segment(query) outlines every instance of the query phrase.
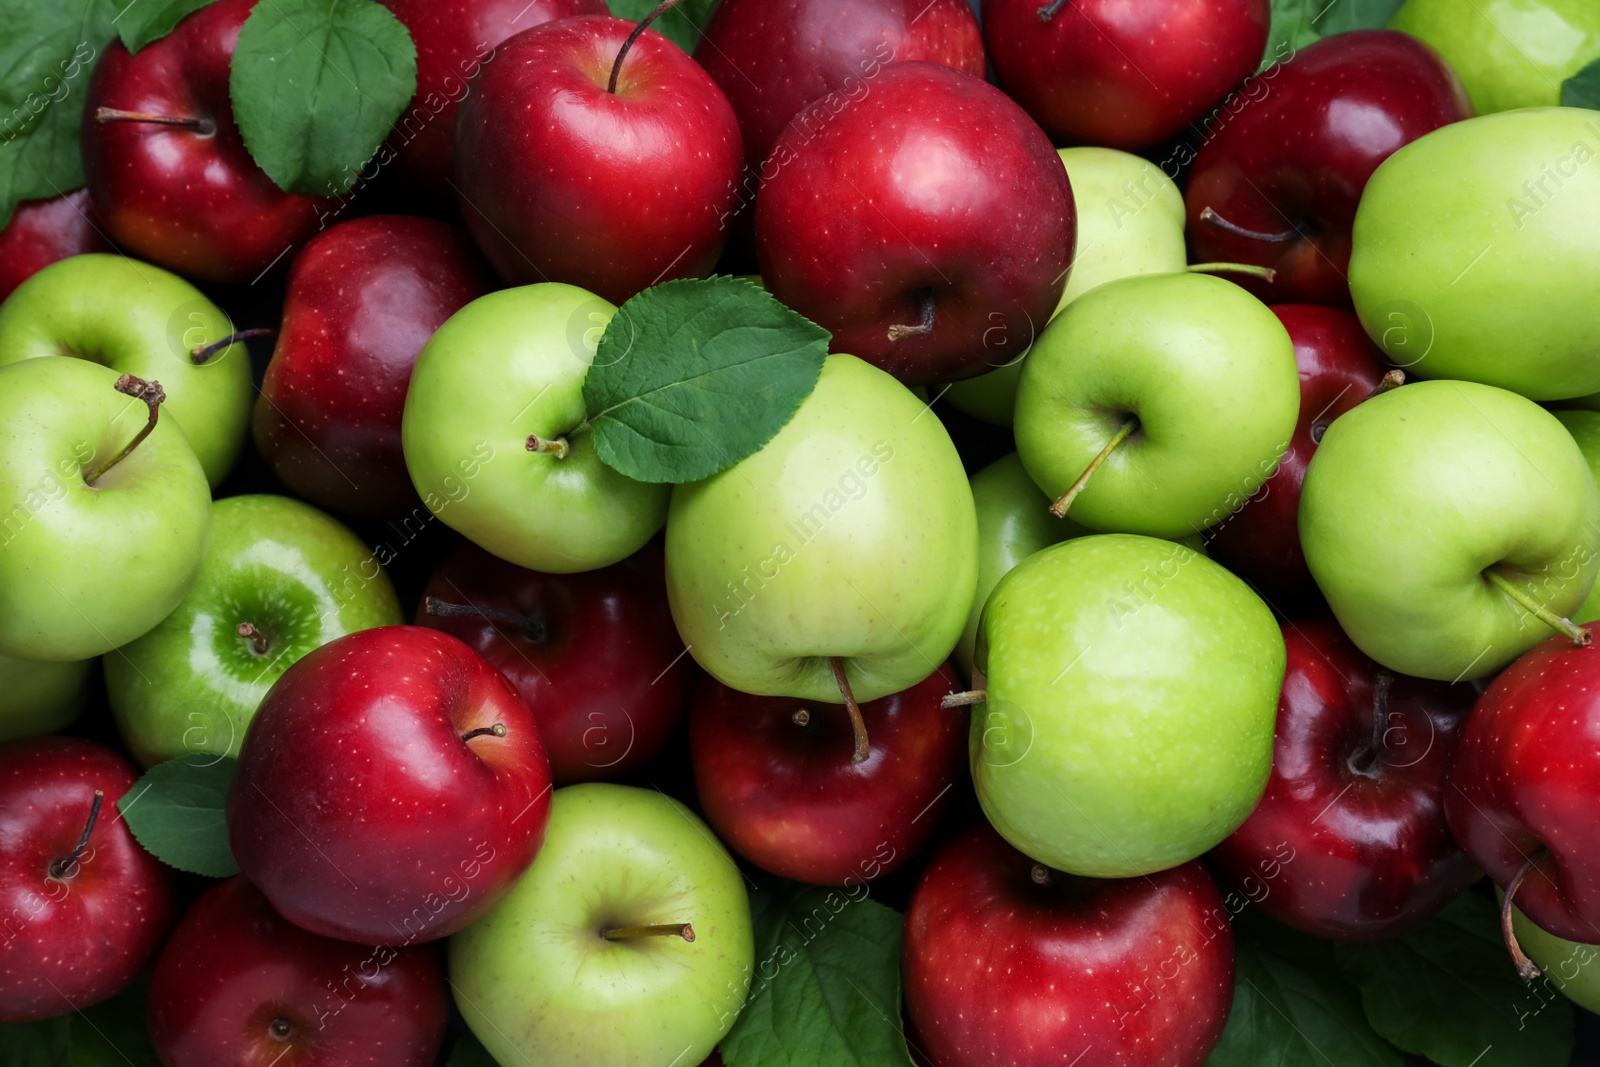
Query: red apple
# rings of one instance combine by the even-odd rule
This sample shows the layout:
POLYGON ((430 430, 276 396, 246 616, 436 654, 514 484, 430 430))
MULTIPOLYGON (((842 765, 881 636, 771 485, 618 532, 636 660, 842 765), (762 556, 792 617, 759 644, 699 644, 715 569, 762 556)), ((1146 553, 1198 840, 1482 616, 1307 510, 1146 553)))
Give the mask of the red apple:
POLYGON ((814 132, 792 124, 775 146, 766 169, 774 171, 756 203, 757 244, 763 280, 777 298, 833 332, 832 349, 867 359, 912 385, 973 376, 1005 361, 993 351, 1021 352, 1051 316, 1063 291, 1074 248, 1076 215, 1065 169, 1046 137, 1019 107, 982 80, 933 63, 907 62, 884 68, 868 93, 814 132))
POLYGON ((1472 108, 1456 75, 1427 45, 1399 31, 1369 30, 1336 34, 1313 44, 1261 76, 1259 95, 1248 93, 1236 112, 1218 120, 1195 158, 1187 186, 1188 231, 1194 255, 1200 260, 1252 263, 1273 268, 1278 273, 1273 283, 1238 275, 1238 282, 1266 301, 1351 306, 1347 280, 1353 220, 1363 189, 1374 170, 1396 150, 1441 126, 1472 116, 1472 108))
POLYGON ((1336 418, 1371 396, 1391 370, 1352 312, 1315 305, 1283 305, 1272 308, 1293 340, 1300 378, 1301 399, 1297 426, 1275 471, 1236 512, 1206 532, 1208 555, 1248 581, 1268 602, 1283 611, 1318 601, 1319 593, 1301 551, 1298 528, 1298 509, 1306 470, 1326 429, 1336 418))
POLYGON ((906 1010, 928 1059, 942 1067, 1088 1063, 1123 1067, 1200 1067, 1220 1038, 1233 996, 1234 952, 1228 913, 1214 884, 1198 861, 1140 878, 1099 880, 1066 875, 1035 864, 984 824, 953 841, 933 860, 912 896, 905 920, 903 967, 906 1010))
POLYGON ((1210 853, 1214 871, 1277 920, 1320 937, 1372 940, 1396 935, 1428 919, 1482 874, 1452 838, 1444 813, 1445 778, 1462 723, 1477 694, 1474 688, 1390 675, 1359 651, 1333 620, 1308 620, 1283 626, 1288 665, 1278 708, 1272 772, 1261 802, 1243 825, 1210 853))
POLYGON ((695 691, 690 714, 690 742, 696 787, 704 815, 719 837, 752 863, 783 877, 825 885, 862 884, 897 868, 929 842, 956 784, 966 776, 968 716, 963 709, 942 709, 941 698, 964 688, 952 669, 945 664, 917 686, 860 706, 869 742, 869 758, 856 763, 854 732, 844 706, 743 694, 706 677, 695 691))
POLYGON ((453 312, 493 288, 493 281, 466 232, 445 222, 388 214, 339 223, 310 241, 292 263, 277 343, 255 406, 253 426, 256 445, 283 481, 297 494, 335 512, 380 516, 397 514, 415 503, 416 494, 406 468, 401 443, 401 421, 412 368, 423 345, 453 312))
POLYGON ((222 282, 250 282, 316 231, 320 212, 330 201, 285 193, 253 162, 234 123, 229 92, 230 64, 240 30, 256 0, 219 0, 182 19, 172 33, 132 56, 117 39, 107 45, 89 86, 82 140, 84 166, 95 210, 111 238, 131 253, 194 279, 222 282))
POLYGON ((603 16, 586 16, 547 23, 506 40, 458 111, 456 172, 463 216, 489 261, 512 284, 548 281, 576 284, 617 304, 661 280, 704 276, 714 267, 728 236, 721 223, 733 204, 742 160, 737 121, 726 99, 704 70, 667 39, 650 28, 635 40, 619 67, 618 57, 635 24, 603 16))
POLYGON ((663 555, 653 543, 620 564, 589 572, 555 575, 527 570, 493 556, 471 543, 463 543, 430 578, 415 621, 463 640, 510 679, 533 714, 557 785, 619 777, 654 759, 679 720, 693 667, 673 624, 666 598, 663 555))
POLYGON ((0 744, 0 1022, 19 1022, 63 1014, 105 1000, 129 984, 156 953, 170 928, 177 909, 173 873, 139 845, 114 806, 139 779, 134 767, 114 751, 90 740, 48 737, 0 744))
POLYGON ((1152 146, 1195 124, 1262 61, 1272 14, 1267 0, 987 0, 983 4, 985 42, 1001 86, 1058 142, 1136 150, 1152 146))
POLYGON ((73 255, 115 251, 96 227, 87 189, 80 189, 62 196, 19 203, 10 220, 0 231, 0 301, 4 300, 21 283, 46 266, 73 255))
POLYGON ((241 869, 285 918, 314 933, 366 944, 408 945, 453 934, 493 906, 530 864, 543 841, 550 800, 550 771, 534 719, 508 680, 460 640, 420 627, 383 627, 337 638, 294 663, 269 691, 247 730, 226 807, 230 844, 241 869))
POLYGON ((190 907, 156 963, 148 994, 151 1039, 165 1067, 213 1067, 224 1064, 292 1064, 296 1067, 345 1067, 356 1064, 381 1064, 385 1067, 429 1067, 442 1043, 448 1016, 448 996, 437 951, 432 946, 372 948, 311 934, 284 920, 242 875, 211 887, 190 907))

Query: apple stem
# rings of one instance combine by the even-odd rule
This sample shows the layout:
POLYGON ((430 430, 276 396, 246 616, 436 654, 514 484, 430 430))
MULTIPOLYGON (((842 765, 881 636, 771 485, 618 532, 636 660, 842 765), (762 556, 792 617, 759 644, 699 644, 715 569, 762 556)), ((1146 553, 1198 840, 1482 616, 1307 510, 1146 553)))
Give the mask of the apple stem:
POLYGON ((934 291, 928 288, 922 288, 916 291, 919 320, 915 325, 891 325, 886 333, 891 343, 905 338, 930 334, 933 330, 935 317, 936 303, 934 291))
POLYGON ((526 451, 554 455, 558 460, 567 458, 571 450, 569 442, 565 437, 557 437, 550 439, 543 439, 535 435, 530 435, 526 442, 526 451))
POLYGON ((249 641, 251 652, 255 655, 264 657, 270 650, 269 640, 252 624, 248 622, 243 622, 237 625, 236 631, 239 636, 249 641))
POLYGON ((1238 237, 1266 243, 1285 243, 1301 236, 1300 231, 1294 228, 1278 232, 1262 232, 1249 229, 1232 222, 1220 215, 1208 205, 1200 214, 1199 219, 1214 228, 1238 237))
POLYGON ((1501 904, 1500 917, 1501 930, 1506 947, 1519 974, 1527 983, 1539 977, 1541 970, 1527 957, 1515 935, 1512 916, 1513 898, 1525 878, 1548 853, 1545 849, 1541 849, 1527 860, 1506 887, 1501 904))
POLYGON ((79 840, 69 855, 52 863, 48 870, 49 876, 57 880, 62 880, 71 876, 80 859, 87 850, 90 836, 99 816, 103 801, 103 791, 96 789, 94 793, 89 815, 79 840))
POLYGON ((95 122, 103 124, 114 122, 130 122, 156 124, 192 130, 203 136, 212 136, 216 131, 216 121, 209 117, 189 117, 171 116, 141 112, 135 112, 106 107, 98 107, 95 114, 95 122))
POLYGON ((1190 273, 1235 273, 1246 274, 1258 277, 1269 283, 1274 281, 1277 273, 1274 269, 1259 265, 1228 262, 1211 262, 1191 265, 1185 268, 1190 273))
POLYGON ((1387 372, 1365 399, 1368 400, 1406 384, 1406 379, 1405 371, 1398 369, 1393 369, 1387 372))
POLYGON ((830 666, 849 715, 854 735, 853 763, 864 763, 870 756, 869 738, 864 718, 847 679, 843 663, 839 657, 828 657, 830 666))
POLYGON ((423 605, 423 612, 434 617, 473 617, 515 626, 527 637, 535 641, 543 641, 546 636, 545 625, 540 618, 503 610, 448 602, 433 596, 426 596, 423 605))
POLYGON ((492 726, 475 729, 462 734, 460 739, 465 742, 484 736, 493 736, 499 738, 505 737, 509 730, 501 723, 496 723, 492 726))
POLYGON ((114 385, 114 390, 146 403, 148 411, 147 423, 121 451, 93 471, 84 480, 92 487, 96 481, 129 455, 156 427, 159 416, 159 407, 167 398, 158 380, 147 381, 130 374, 123 374, 114 385))
POLYGON ((275 336, 277 331, 272 328, 255 328, 237 332, 206 345, 194 347, 189 351, 192 364, 199 366, 205 365, 216 355, 236 343, 255 338, 275 336))
POLYGON ((1030 877, 1031 881, 1040 886, 1047 886, 1051 884, 1051 878, 1049 869, 1042 864, 1035 863, 1030 870, 1030 877))
POLYGON ((791 717, 791 722, 798 727, 805 727, 809 725, 811 721, 811 714, 809 710, 805 708, 800 708, 795 711, 791 717))
POLYGON ((1043 6, 1038 9, 1038 16, 1041 22, 1049 22, 1068 2, 1068 0, 1051 0, 1051 2, 1043 6))
POLYGON ((1138 417, 1131 417, 1125 422, 1102 450, 1090 463, 1080 476, 1050 508, 1051 513, 1059 518, 1064 518, 1078 495, 1082 492, 1095 472, 1099 469, 1112 453, 1139 425, 1138 417))
POLYGON ((612 69, 607 89, 608 93, 615 95, 624 59, 636 41, 650 24, 678 4, 682 0, 663 0, 638 23, 620 48, 612 69))
POLYGON ((1553 613, 1493 569, 1484 572, 1486 578, 1509 598, 1552 629, 1568 637, 1577 646, 1587 646, 1592 642, 1592 636, 1589 630, 1553 613))
POLYGON ((941 708, 950 709, 975 705, 984 702, 987 695, 985 689, 979 689, 958 693, 951 693, 944 696, 941 701, 941 708))
POLYGON ((680 924, 651 924, 601 929, 600 936, 604 939, 612 941, 644 937, 671 936, 681 937, 685 942, 694 942, 696 938, 692 925, 688 923, 680 924))
POLYGON ((1346 764, 1352 772, 1362 776, 1375 779, 1381 777, 1389 715, 1388 710, 1389 696, 1396 677, 1388 671, 1380 669, 1374 680, 1373 715, 1372 733, 1369 745, 1351 754, 1346 764))

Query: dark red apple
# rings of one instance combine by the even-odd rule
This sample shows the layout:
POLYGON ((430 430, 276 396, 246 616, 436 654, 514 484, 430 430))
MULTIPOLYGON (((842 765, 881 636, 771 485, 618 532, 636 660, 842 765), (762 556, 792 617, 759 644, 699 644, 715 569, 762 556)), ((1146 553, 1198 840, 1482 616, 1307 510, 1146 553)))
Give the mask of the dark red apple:
POLYGON ((457 109, 480 69, 494 58, 499 45, 514 34, 552 20, 579 15, 604 15, 610 12, 604 0, 380 0, 410 32, 417 52, 417 88, 413 101, 397 122, 388 143, 397 153, 396 163, 414 190, 431 206, 446 205, 454 209, 456 194, 452 187, 457 109))
POLYGON ((557 785, 619 777, 654 758, 680 719, 693 666, 675 629, 666 599, 663 553, 653 543, 620 564, 589 572, 555 575, 527 570, 493 556, 469 542, 461 544, 430 578, 415 621, 463 640, 507 676, 532 711, 557 785))
POLYGON ((691 757, 702 812, 719 837, 752 863, 783 877, 824 885, 862 884, 897 868, 929 842, 955 786, 966 774, 968 717, 964 709, 942 709, 941 698, 965 688, 951 668, 944 664, 924 681, 904 691, 860 706, 870 745, 868 759, 856 763, 854 731, 844 706, 743 694, 706 677, 696 690, 690 712, 691 757))
POLYGON ((185 17, 171 34, 131 55, 117 39, 107 45, 88 88, 82 142, 84 166, 94 206, 110 237, 131 253, 194 279, 221 282, 250 282, 317 231, 320 212, 332 201, 285 193, 252 161, 234 121, 229 93, 230 64, 240 30, 256 0, 218 0, 185 17))
POLYGON ((0 231, 0 301, 4 300, 18 285, 48 265, 73 255, 113 251, 112 247, 96 227, 87 189, 80 189, 74 192, 44 200, 26 201, 18 204, 9 222, 0 231))
POLYGON ((1234 951, 1228 911, 1205 869, 1196 861, 1141 878, 1100 880, 1066 875, 1035 864, 984 824, 946 845, 924 873, 907 910, 902 956, 906 1013, 929 1060, 941 1067, 1091 1063, 1099 1067, 1200 1067, 1220 1038, 1233 997, 1234 951))
POLYGON ((493 906, 530 864, 542 843, 550 804, 550 770, 533 717, 507 679, 459 640, 431 629, 398 626, 363 631, 334 640, 297 661, 268 692, 246 733, 226 807, 230 844, 241 869, 285 918, 314 933, 359 943, 398 946, 428 941, 456 932, 493 906))
POLYGON ((1216 123, 1195 158, 1187 186, 1188 235, 1198 260, 1256 263, 1276 270, 1273 283, 1238 275, 1238 282, 1269 303, 1296 302, 1351 306, 1347 280, 1353 220, 1363 189, 1374 170, 1396 150, 1441 126, 1472 116, 1472 108, 1456 75, 1427 45, 1399 31, 1369 30, 1336 34, 1313 44, 1261 76, 1265 90, 1247 98, 1216 123))
POLYGON ((433 1063, 443 1039, 448 1016, 448 995, 437 951, 432 947, 369 947, 310 934, 282 918, 242 875, 211 887, 190 907, 159 957, 148 990, 151 1039, 165 1067, 213 1067, 224 1064, 292 1064, 296 1067, 346 1067, 356 1064, 427 1067, 433 1063))
POLYGON ((1272 308, 1293 340, 1300 378, 1301 400, 1297 425, 1275 471, 1238 510, 1205 533, 1209 555, 1249 582, 1269 603, 1288 612, 1317 601, 1319 595, 1301 549, 1298 528, 1298 511, 1305 472, 1326 429, 1336 418, 1371 396, 1391 370, 1353 312, 1316 305, 1282 305, 1272 308))
POLYGON ((722 224, 734 201, 742 160, 737 119, 724 96, 704 70, 669 40, 650 28, 635 40, 619 67, 617 59, 636 24, 603 16, 584 16, 551 22, 508 39, 458 110, 456 172, 462 213, 477 242, 501 276, 513 284, 551 281, 579 285, 617 304, 661 280, 703 276, 712 270, 729 236, 722 224))
POLYGON ((311 240, 292 262, 278 340, 255 406, 253 424, 255 444, 290 490, 326 508, 349 514, 380 516, 397 514, 415 503, 416 494, 406 468, 401 443, 401 423, 411 372, 421 348, 447 317, 493 287, 493 279, 464 229, 434 220, 387 214, 337 224, 311 240))
POLYGON ((1445 776, 1464 720, 1477 695, 1475 688, 1390 675, 1360 652, 1333 620, 1307 620, 1283 626, 1288 665, 1278 708, 1272 772, 1261 802, 1243 825, 1209 854, 1217 875, 1277 920, 1320 937, 1369 941, 1396 935, 1428 919, 1482 874, 1452 838, 1444 813, 1445 776))
POLYGON ((20 1022, 63 1014, 105 1000, 132 982, 161 946, 177 911, 173 873, 139 845, 114 806, 139 779, 136 770, 114 750, 83 738, 49 737, 0 744, 0 1022, 20 1022))
POLYGON ((905 62, 883 69, 867 94, 812 134, 792 124, 778 141, 766 168, 776 173, 763 187, 756 209, 757 244, 763 280, 777 298, 833 332, 832 351, 852 353, 913 384, 970 377, 1006 361, 994 351, 1023 351, 1053 313, 1065 284, 1075 244, 1075 209, 1065 167, 1045 136, 1020 108, 983 80, 928 62, 905 62))
POLYGON ((984 39, 1000 84, 1057 142, 1139 150, 1160 143, 1198 121, 1261 62, 1267 44, 1271 13, 1269 0, 984 0, 984 39))

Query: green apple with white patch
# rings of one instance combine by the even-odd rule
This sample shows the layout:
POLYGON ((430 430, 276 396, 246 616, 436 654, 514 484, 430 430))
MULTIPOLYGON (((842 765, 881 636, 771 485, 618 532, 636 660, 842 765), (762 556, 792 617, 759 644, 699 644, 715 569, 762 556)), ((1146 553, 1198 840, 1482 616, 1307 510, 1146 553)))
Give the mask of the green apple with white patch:
POLYGON ((0 654, 0 743, 16 739, 55 733, 71 725, 83 710, 87 685, 95 661, 57 662, 22 660, 0 654))

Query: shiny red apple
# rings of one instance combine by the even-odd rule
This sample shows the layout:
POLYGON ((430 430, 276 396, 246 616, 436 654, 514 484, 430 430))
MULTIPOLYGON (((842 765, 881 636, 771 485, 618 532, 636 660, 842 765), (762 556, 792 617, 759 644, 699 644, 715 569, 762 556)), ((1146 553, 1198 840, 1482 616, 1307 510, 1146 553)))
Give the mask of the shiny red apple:
POLYGON ((247 730, 225 808, 230 844, 241 869, 285 918, 317 934, 366 944, 409 945, 453 934, 493 906, 530 864, 542 843, 550 804, 550 770, 533 717, 508 680, 460 640, 420 627, 383 627, 337 638, 294 663, 269 691, 247 730))
POLYGON ((318 235, 293 259, 277 342, 255 405, 253 424, 255 444, 293 493, 331 510, 350 514, 380 516, 399 514, 417 501, 406 467, 401 444, 401 423, 411 371, 422 347, 443 322, 463 306, 494 287, 492 277, 464 229, 435 220, 383 214, 340 223, 318 235))
POLYGON ((9 221, 0 232, 0 301, 4 300, 18 285, 46 266, 73 255, 113 251, 112 247, 96 227, 87 189, 80 189, 62 196, 19 203, 9 221))

